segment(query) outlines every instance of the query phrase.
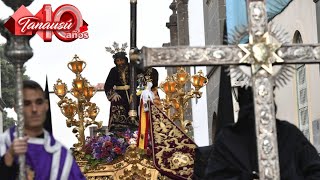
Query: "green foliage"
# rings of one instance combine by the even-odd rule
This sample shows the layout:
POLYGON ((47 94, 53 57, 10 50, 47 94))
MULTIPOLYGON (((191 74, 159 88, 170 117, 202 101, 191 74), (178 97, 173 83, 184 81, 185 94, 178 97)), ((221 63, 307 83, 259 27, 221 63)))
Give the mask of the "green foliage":
MULTIPOLYGON (((3 45, 0 44, 0 51, 1 71, 1 86, 2 100, 4 101, 6 109, 7 108, 13 108, 16 93, 15 92, 16 80, 14 67, 11 63, 7 61, 4 55, 4 49, 3 45)), ((3 130, 5 130, 11 127, 15 124, 15 120, 12 118, 7 116, 7 112, 3 110, 3 130)), ((25 75, 24 74, 27 68, 23 67, 23 79, 30 79, 29 76, 25 75)))
POLYGON ((3 131, 4 131, 9 128, 15 125, 15 120, 12 118, 7 116, 7 112, 5 111, 3 111, 3 131))
MULTIPOLYGON (((1 86, 2 98, 5 103, 5 107, 8 108, 13 108, 14 104, 15 96, 16 95, 15 90, 16 83, 15 70, 13 65, 5 59, 4 53, 3 50, 3 45, 0 45, 0 51, 1 71, 1 86)), ((23 79, 30 79, 30 77, 24 74, 27 68, 23 67, 23 79)))
POLYGON ((85 158, 88 162, 85 166, 85 169, 83 170, 87 171, 95 167, 99 164, 101 164, 101 161, 97 159, 96 159, 91 155, 87 154, 86 153, 85 158))

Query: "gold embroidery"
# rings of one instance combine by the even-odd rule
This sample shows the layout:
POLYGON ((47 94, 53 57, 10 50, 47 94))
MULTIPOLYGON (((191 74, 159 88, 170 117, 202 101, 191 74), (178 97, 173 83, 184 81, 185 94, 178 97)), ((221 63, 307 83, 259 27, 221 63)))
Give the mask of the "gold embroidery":
POLYGON ((125 122, 126 118, 127 117, 125 108, 121 105, 113 105, 112 108, 111 112, 112 114, 112 119, 115 119, 121 122, 125 122))
POLYGON ((195 150, 196 146, 194 142, 186 135, 167 117, 153 104, 151 104, 152 128, 154 143, 154 150, 155 164, 161 170, 174 175, 182 177, 185 179, 191 179, 193 173, 193 169, 195 150))
POLYGON ((125 66, 123 69, 117 68, 119 73, 120 79, 122 85, 126 85, 128 84, 129 76, 128 66, 125 66))
POLYGON ((178 169, 182 167, 184 167, 188 165, 192 165, 193 163, 193 158, 189 155, 191 154, 184 154, 180 152, 177 152, 173 154, 172 157, 169 158, 170 165, 171 169, 178 169))

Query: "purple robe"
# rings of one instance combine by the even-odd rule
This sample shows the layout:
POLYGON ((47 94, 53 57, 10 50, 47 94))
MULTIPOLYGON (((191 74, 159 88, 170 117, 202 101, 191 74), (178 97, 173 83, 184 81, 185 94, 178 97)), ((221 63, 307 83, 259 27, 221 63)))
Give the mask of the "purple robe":
MULTIPOLYGON (((29 138, 28 143, 28 149, 26 155, 26 166, 30 168, 35 173, 34 180, 54 180, 58 179, 65 180, 78 180, 85 179, 76 162, 72 155, 61 143, 54 139, 55 138, 44 129, 44 138, 29 138)), ((4 155, 8 148, 11 144, 14 138, 14 127, 4 132, 4 133, 0 139, 0 153, 1 157, 4 155)))

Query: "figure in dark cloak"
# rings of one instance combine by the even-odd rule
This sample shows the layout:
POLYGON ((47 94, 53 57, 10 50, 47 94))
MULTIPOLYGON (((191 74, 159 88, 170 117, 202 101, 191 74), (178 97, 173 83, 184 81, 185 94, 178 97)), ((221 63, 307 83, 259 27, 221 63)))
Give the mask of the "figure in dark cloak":
POLYGON ((127 130, 128 128, 132 130, 136 130, 138 125, 137 121, 132 121, 129 117, 129 112, 130 92, 129 94, 130 86, 129 65, 125 50, 127 45, 123 43, 122 48, 119 48, 118 43, 113 43, 114 50, 110 48, 105 49, 113 55, 114 62, 116 66, 111 69, 105 83, 104 87, 105 93, 108 99, 111 103, 110 107, 108 128, 110 132, 122 132, 127 130))
MULTIPOLYGON (((209 151, 208 147, 205 150, 210 153, 205 170, 203 178, 197 178, 195 175, 195 179, 218 180, 242 180, 259 179, 258 173, 259 174, 256 145, 255 124, 254 117, 253 94, 250 88, 246 90, 240 87, 239 92, 239 101, 240 109, 238 121, 233 125, 223 128, 216 138, 214 144, 209 151)), ((314 147, 297 127, 286 121, 281 121, 277 119, 276 121, 280 169, 281 180, 311 180, 320 179, 320 158, 317 151, 314 147)))

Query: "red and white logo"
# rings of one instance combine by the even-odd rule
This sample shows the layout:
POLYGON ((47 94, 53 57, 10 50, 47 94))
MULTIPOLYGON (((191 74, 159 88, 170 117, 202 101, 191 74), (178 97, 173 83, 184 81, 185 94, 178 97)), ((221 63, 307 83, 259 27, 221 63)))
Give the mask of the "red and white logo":
POLYGON ((87 31, 88 29, 88 25, 82 18, 81 12, 74 6, 69 4, 65 4, 60 6, 53 12, 50 4, 44 4, 42 9, 34 16, 26 7, 22 5, 11 17, 4 25, 12 34, 17 35, 27 35, 31 36, 36 33, 46 42, 51 42, 53 33, 59 40, 66 42, 71 42, 77 39, 88 39, 89 35, 87 31))

